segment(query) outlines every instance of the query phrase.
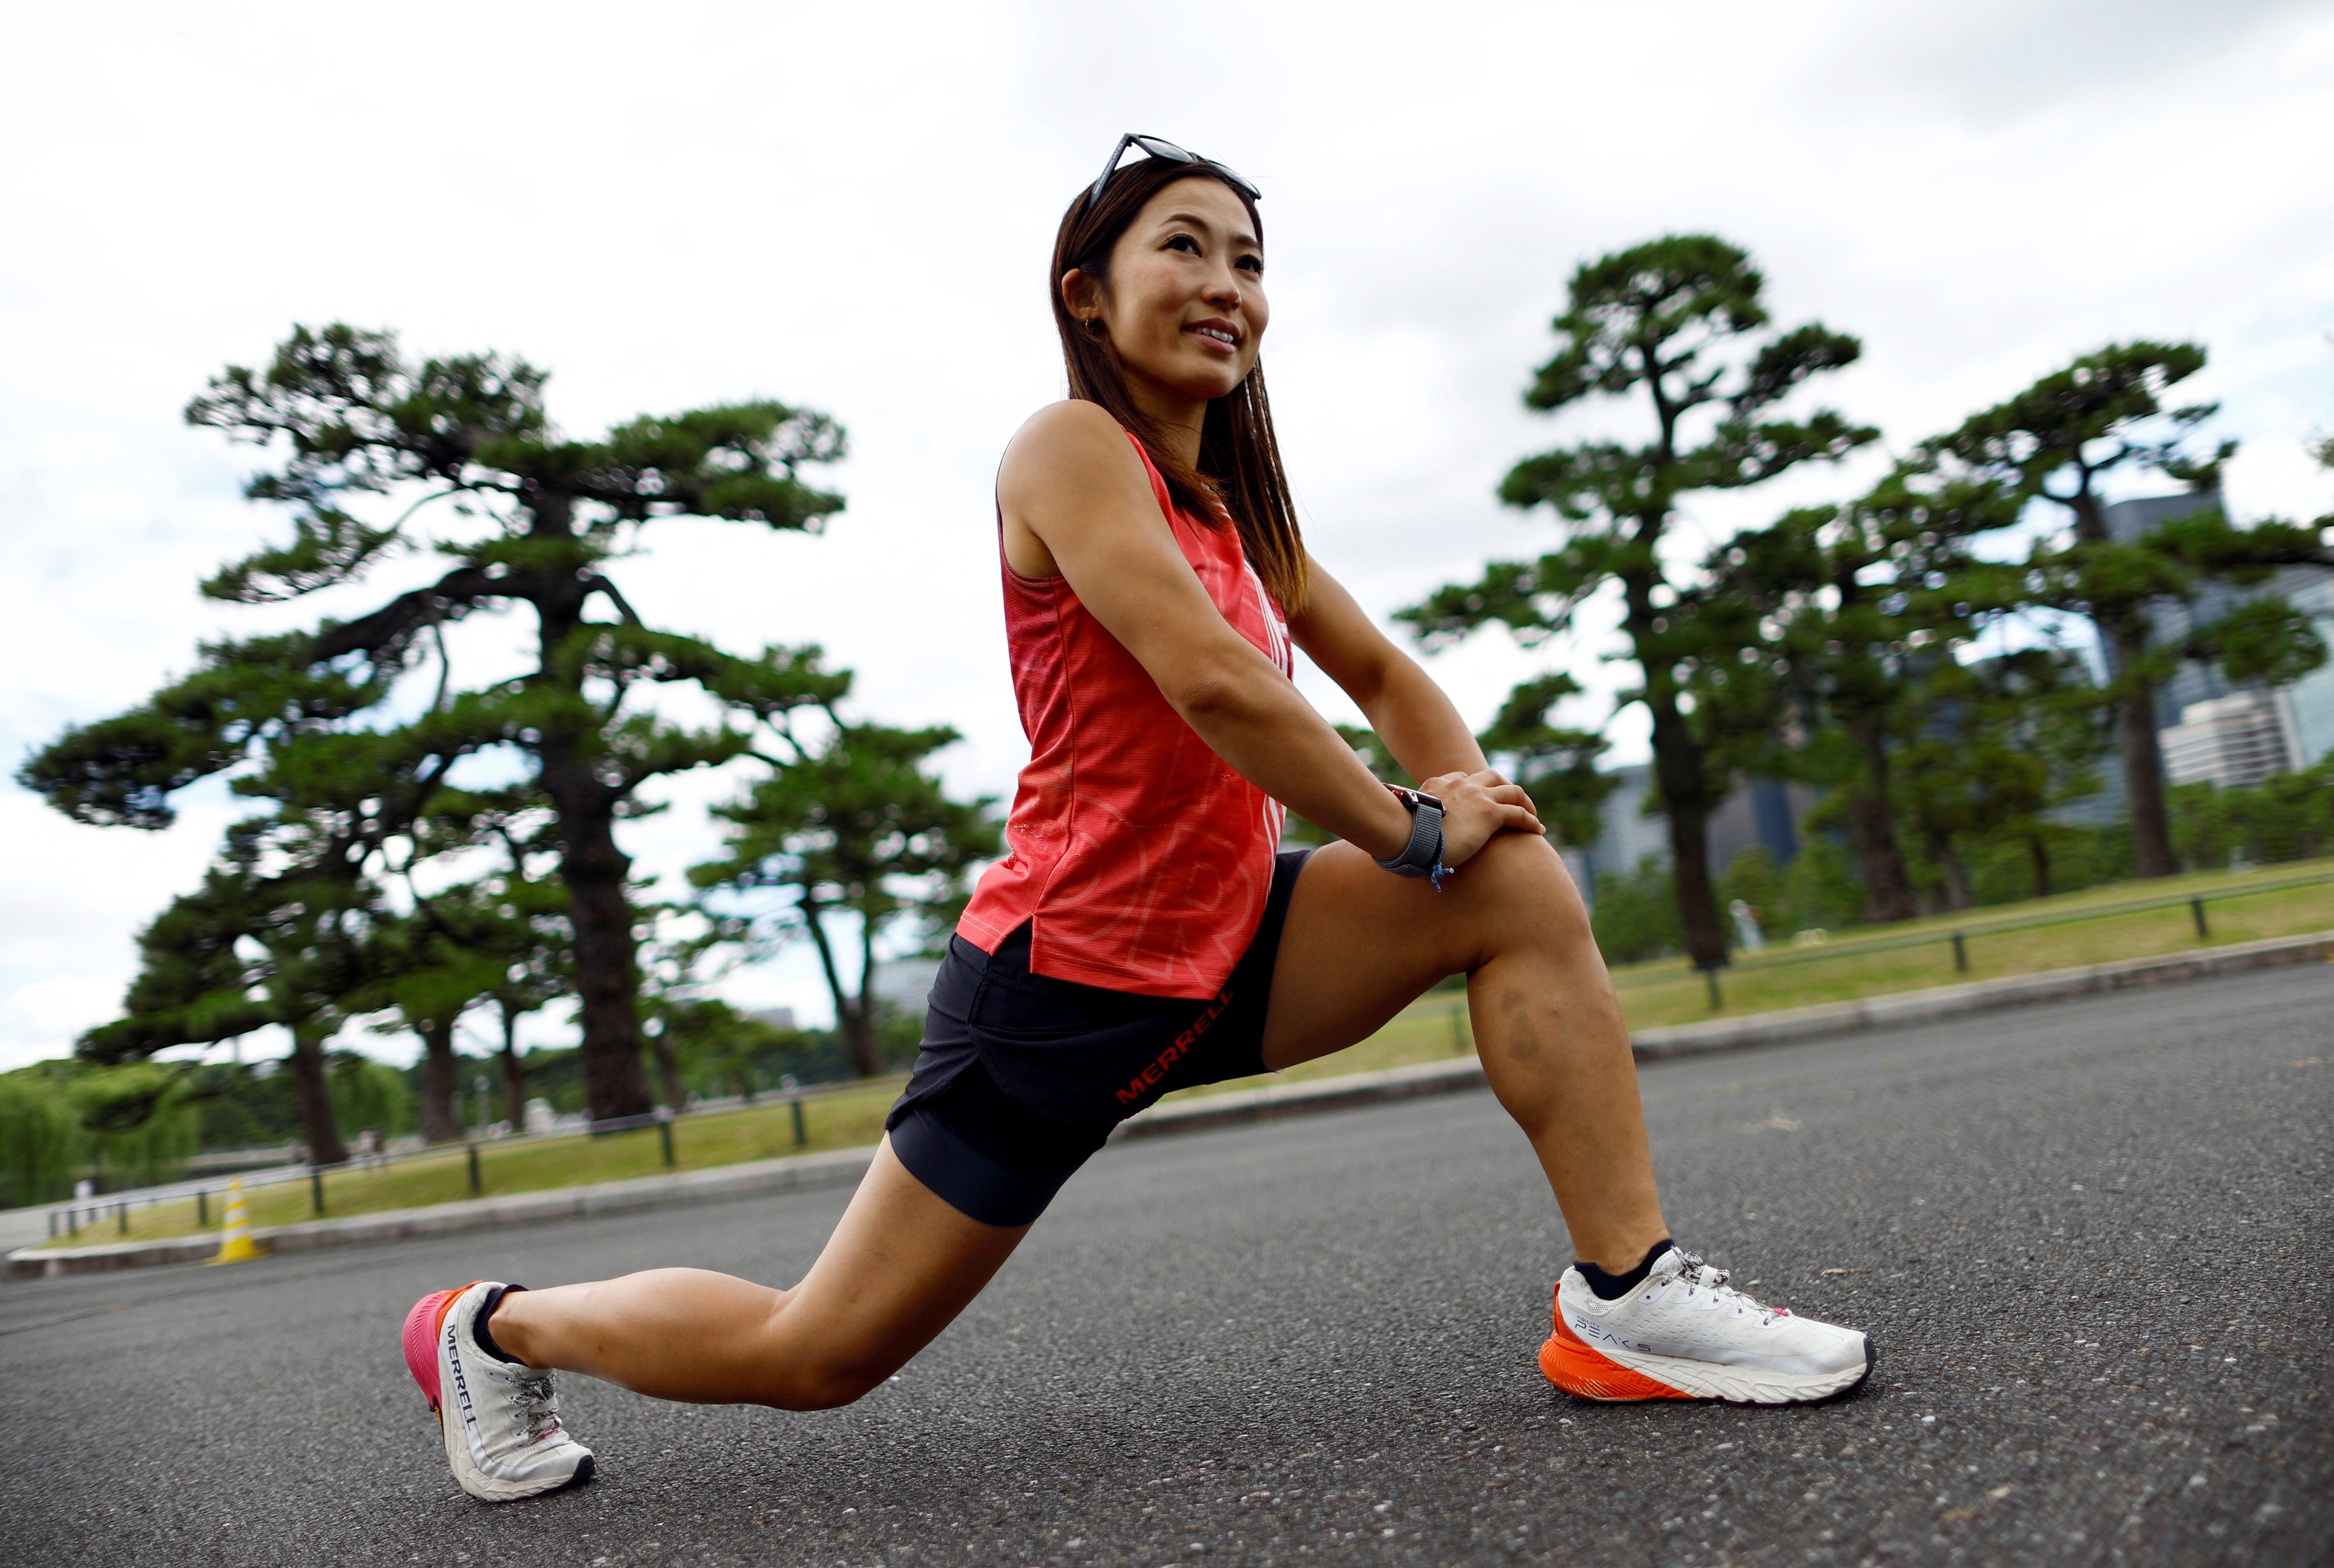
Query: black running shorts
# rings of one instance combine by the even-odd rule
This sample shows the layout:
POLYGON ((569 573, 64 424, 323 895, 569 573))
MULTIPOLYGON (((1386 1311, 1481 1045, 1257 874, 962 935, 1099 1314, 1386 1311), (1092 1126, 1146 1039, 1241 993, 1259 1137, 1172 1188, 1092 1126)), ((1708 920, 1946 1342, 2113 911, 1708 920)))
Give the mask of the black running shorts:
POLYGON ((911 1079, 885 1123, 894 1154, 925 1186, 971 1219, 1007 1228, 1036 1220, 1067 1178, 1106 1140, 1114 1126, 1172 1091, 1262 1073, 1261 1043, 1278 951, 1291 892, 1310 851, 1278 854, 1263 917, 1246 951, 1221 989, 1211 999, 1162 998, 1082 985, 1029 973, 1030 930, 1025 923, 989 954, 954 936, 931 991, 926 1032, 911 1079))

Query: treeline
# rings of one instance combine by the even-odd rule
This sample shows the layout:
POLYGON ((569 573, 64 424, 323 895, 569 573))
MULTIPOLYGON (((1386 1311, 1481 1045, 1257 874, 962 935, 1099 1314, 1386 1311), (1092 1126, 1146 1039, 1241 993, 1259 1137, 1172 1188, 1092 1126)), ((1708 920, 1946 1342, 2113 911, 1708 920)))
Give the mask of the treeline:
POLYGON ((457 1031, 469 1019, 499 1042, 491 1068, 514 1121, 545 1069, 518 1045, 529 1015, 571 1005, 581 1034, 572 1063, 584 1109, 604 1120, 680 1101, 708 1063, 757 1061, 776 1047, 705 992, 719 967, 797 938, 815 946, 836 1005, 834 1050, 787 1042, 806 1067, 877 1073, 890 1056, 874 986, 876 942, 893 925, 946 927, 969 867, 997 851, 989 801, 951 799, 930 765, 955 731, 886 727, 846 711, 851 678, 809 645, 738 652, 643 621, 618 586, 614 569, 663 520, 688 515, 816 533, 844 503, 807 476, 844 454, 844 432, 826 415, 767 399, 638 418, 584 440, 550 423, 541 370, 494 353, 410 361, 391 335, 339 325, 294 331, 263 370, 229 366, 186 414, 267 454, 246 494, 291 510, 290 538, 229 564, 200 585, 211 599, 258 606, 358 587, 402 557, 434 554, 439 564, 352 619, 201 647, 195 667, 126 713, 69 731, 25 762, 18 780, 81 822, 162 829, 184 790, 218 776, 261 809, 234 824, 199 889, 171 902, 139 936, 140 967, 118 1018, 83 1035, 61 1103, 91 1137, 112 1136, 206 1095, 202 1068, 158 1054, 280 1029, 302 1141, 320 1163, 346 1157, 352 1079, 335 1067, 334 1042, 357 1027, 413 1034, 423 1044, 411 1093, 418 1129, 433 1141, 458 1137, 457 1031), (655 781, 723 764, 746 769, 740 793, 717 811, 725 845, 680 901, 647 901, 615 837, 616 823, 652 813, 655 781), (448 628, 490 615, 507 619, 528 649, 523 672, 505 678, 468 669, 448 628), (650 700, 676 687, 696 694, 687 706, 650 700))
MULTIPOLYGON (((1500 563, 1400 613, 1430 647, 1501 625, 1528 646, 1566 636, 1588 601, 1615 599, 1636 683, 1621 697, 1650 717, 1652 797, 1669 831, 1665 869, 1599 868, 1598 905, 1623 957, 1668 947, 1709 967, 1728 957, 1726 869, 1710 864, 1708 822, 1743 777, 1796 780, 1820 790, 1825 804, 1801 861, 1762 902, 1809 925, 1892 920, 1974 903, 2014 874, 2028 894, 2048 893, 2109 862, 2124 877, 2170 875, 2183 859, 2157 739, 2158 695, 2185 660, 2211 665, 2235 685, 2288 683, 2323 662, 2327 651, 2307 616, 2273 592, 2239 596, 2219 619, 2161 639, 2156 610, 2195 601, 2218 585, 2255 590, 2285 566, 2334 566, 2320 536, 2333 520, 2233 522, 2219 505, 2219 474, 2237 443, 2202 438, 2215 406, 2178 396, 2207 358, 2200 345, 2138 341, 2107 345, 1901 452, 1865 493, 1712 541, 1683 528, 1697 496, 1754 487, 1808 465, 1833 465, 1880 441, 1880 431, 1832 409, 1799 409, 1803 389, 1858 359, 1859 341, 1816 323, 1778 328, 1762 301, 1764 279, 1743 251, 1712 236, 1684 235, 1606 255, 1579 267, 1525 403, 1551 414, 1600 402, 1635 408, 1642 438, 1590 438, 1524 459, 1504 479, 1500 499, 1554 523, 1557 539, 1537 558, 1500 563), (2106 490, 2149 473, 2183 488, 2194 506, 2136 537, 2110 532, 2106 490), (2061 826, 2060 807, 2097 794, 2107 767, 2120 774, 2128 816, 2110 853, 2061 826), (2107 667, 2101 681, 2056 634, 2084 624, 2107 667), (2011 620, 2028 629, 2004 655, 1972 658, 1979 638, 2011 620)), ((1557 674, 1520 685, 1485 743, 1558 818, 1588 825, 1614 779, 1595 768, 1603 734, 1552 726, 1548 698, 1577 688, 1557 674)), ((2279 820, 2319 810, 2329 784, 2321 770, 2261 797, 2279 820)), ((1772 881, 1753 861, 1736 878, 1772 881)), ((2228 822, 2262 812, 2232 803, 2228 822)))

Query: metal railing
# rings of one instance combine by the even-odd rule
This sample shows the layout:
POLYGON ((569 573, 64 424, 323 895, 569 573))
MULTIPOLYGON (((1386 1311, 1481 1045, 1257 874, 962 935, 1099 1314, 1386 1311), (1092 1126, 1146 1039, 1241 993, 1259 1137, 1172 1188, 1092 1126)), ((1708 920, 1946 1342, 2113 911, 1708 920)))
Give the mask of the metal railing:
POLYGON ((2211 931, 2206 904, 2334 881, 2334 871, 2311 875, 2198 892, 2178 893, 2096 908, 1977 923, 1872 939, 1837 943, 1827 941, 1770 956, 1763 954, 1719 967, 1637 970, 1615 978, 1616 989, 1673 982, 1701 975, 1706 983, 1712 1011, 1723 1008, 1720 975, 1729 969, 1738 979, 1772 969, 1932 946, 1950 946, 1955 973, 1970 972, 1969 944, 1975 939, 2048 927, 2077 923, 2187 906, 2200 941, 2209 941, 2211 931))
MULTIPOLYGON (((679 1166, 675 1126, 691 1118, 789 1106, 794 1149, 805 1150, 810 1142, 805 1102, 866 1088, 873 1080, 861 1080, 763 1092, 753 1098, 726 1097, 674 1112, 665 1108, 637 1116, 604 1120, 543 1133, 513 1133, 493 1138, 467 1137, 462 1143, 469 1194, 483 1197, 487 1182, 481 1154, 541 1147, 566 1140, 598 1138, 654 1126, 659 1131, 661 1164, 668 1169, 679 1166)), ((48 1205, 49 1238, 79 1237, 84 1228, 100 1233, 111 1218, 117 1235, 128 1235, 132 1212, 192 1198, 196 1204, 198 1232, 210 1230, 215 1200, 223 1211, 226 1178, 208 1177, 48 1205)), ((450 1141, 418 1148, 353 1156, 344 1161, 319 1164, 302 1162, 236 1173, 236 1178, 246 1191, 304 1180, 309 1184, 312 1216, 328 1217, 326 1178, 448 1158, 456 1146, 450 1141)))

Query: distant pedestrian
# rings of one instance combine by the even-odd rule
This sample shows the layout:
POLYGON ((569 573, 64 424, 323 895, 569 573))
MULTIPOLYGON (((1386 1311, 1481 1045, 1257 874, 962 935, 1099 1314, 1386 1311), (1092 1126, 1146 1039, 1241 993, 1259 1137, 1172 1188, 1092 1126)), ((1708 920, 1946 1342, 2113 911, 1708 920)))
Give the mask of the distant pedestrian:
MULTIPOLYGON (((1865 1335, 1762 1306, 1671 1240, 1658 1201, 1627 1033, 1578 896, 1524 791, 1493 773, 1453 705, 1306 551, 1295 522, 1257 355, 1268 319, 1257 188, 1230 169, 1153 138, 1128 137, 1062 219, 1047 281, 1073 396, 1034 415, 1007 448, 996 486, 1008 655, 1032 760, 1021 774, 1003 859, 982 877, 934 983, 922 1052, 867 1174, 821 1256, 791 1290, 686 1268, 534 1291, 490 1281, 425 1296, 408 1315, 404 1344, 463 1487, 488 1500, 531 1496, 589 1476, 594 1458, 560 1428, 551 1369, 584 1372, 664 1400, 815 1409, 849 1404, 887 1379, 952 1321, 1005 1262, 1064 1182, 1121 1121, 1175 1089, 1289 1067, 1364 1040, 1442 977, 1463 971, 1485 1074, 1531 1143, 1567 1226, 1577 1261, 1562 1272, 1540 1368, 1559 1388, 1592 1400, 1705 1399, 1775 1403, 1826 1398, 1860 1381, 1872 1362, 1865 1335), (1291 683, 1293 643, 1351 696, 1422 790, 1383 786, 1291 683), (1276 853, 1286 809, 1340 836, 1325 850, 1276 853)), ((1005 313, 941 291, 926 298, 951 359, 984 353, 1005 313)), ((935 281, 962 277, 935 251, 935 281)))
POLYGON ((1737 928, 1738 944, 1744 951, 1756 953, 1763 950, 1765 940, 1760 922, 1760 911, 1745 900, 1737 898, 1729 905, 1729 912, 1737 928))

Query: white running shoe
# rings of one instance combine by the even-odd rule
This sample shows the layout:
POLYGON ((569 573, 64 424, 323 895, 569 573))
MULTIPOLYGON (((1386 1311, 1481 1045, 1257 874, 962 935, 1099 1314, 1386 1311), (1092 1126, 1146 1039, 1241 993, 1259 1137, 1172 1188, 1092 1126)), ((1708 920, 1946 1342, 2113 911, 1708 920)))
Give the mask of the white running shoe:
POLYGON ((552 1372, 491 1356, 478 1345, 474 1330, 478 1313, 501 1287, 497 1282, 482 1281, 451 1291, 434 1292, 417 1302, 405 1321, 401 1342, 410 1370, 439 1420, 445 1449, 455 1477, 466 1493, 487 1502, 500 1502, 532 1496, 589 1479, 594 1470, 594 1456, 566 1435, 560 1423, 552 1372))
POLYGON ((1673 1246, 1655 1261, 1647 1278, 1615 1301, 1600 1300, 1577 1268, 1566 1269, 1555 1293, 1555 1331, 1539 1353, 1541 1371, 1558 1387, 1585 1399, 1610 1401, 1689 1398, 1767 1405, 1822 1400, 1854 1387, 1868 1375, 1875 1358, 1867 1334, 1763 1305, 1726 1284, 1729 1275, 1673 1246))

